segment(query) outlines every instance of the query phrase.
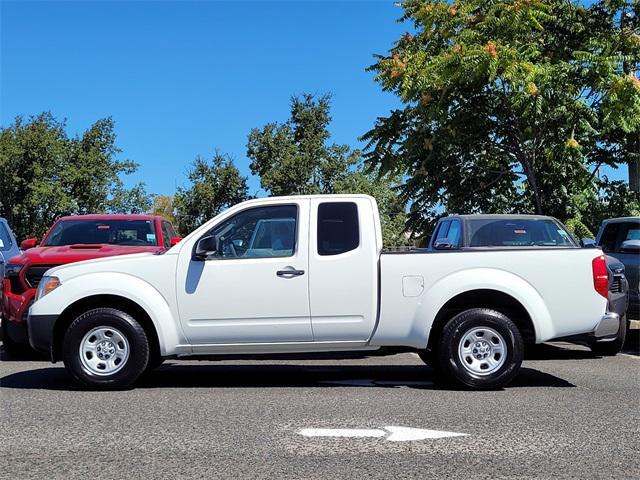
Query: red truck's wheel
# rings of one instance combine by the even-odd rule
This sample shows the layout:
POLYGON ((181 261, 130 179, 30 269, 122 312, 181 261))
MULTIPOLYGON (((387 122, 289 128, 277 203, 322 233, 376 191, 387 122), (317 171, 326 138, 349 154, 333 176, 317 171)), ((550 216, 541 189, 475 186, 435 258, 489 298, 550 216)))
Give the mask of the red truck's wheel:
POLYGON ((519 371, 523 358, 524 345, 521 335, 516 325, 502 313, 490 309, 478 308, 465 311, 453 317, 445 326, 436 353, 436 359, 441 372, 446 378, 463 387, 475 389, 494 389, 503 387, 513 380, 519 371))
POLYGON ((71 323, 65 335, 63 347, 63 356, 65 367, 75 380, 85 386, 101 389, 119 389, 128 387, 133 384, 146 369, 149 359, 149 344, 144 329, 135 319, 125 312, 110 308, 97 308, 82 314, 71 323))

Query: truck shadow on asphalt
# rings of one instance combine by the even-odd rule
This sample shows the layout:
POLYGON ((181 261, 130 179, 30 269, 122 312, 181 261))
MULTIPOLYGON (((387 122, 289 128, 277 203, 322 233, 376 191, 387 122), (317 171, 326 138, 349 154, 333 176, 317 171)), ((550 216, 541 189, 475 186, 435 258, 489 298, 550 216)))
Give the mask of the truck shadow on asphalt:
MULTIPOLYGON (((450 390, 451 388, 439 385, 434 371, 428 367, 419 365, 296 365, 270 363, 243 365, 217 365, 209 363, 201 365, 169 363, 146 375, 136 383, 135 389, 180 388, 286 388, 290 387, 323 388, 408 388, 420 390, 450 390)), ((72 382, 64 369, 59 367, 37 369, 10 374, 0 379, 0 387, 15 389, 80 390, 72 382)), ((507 389, 523 387, 574 387, 575 385, 553 375, 529 368, 523 368, 519 376, 507 389)))

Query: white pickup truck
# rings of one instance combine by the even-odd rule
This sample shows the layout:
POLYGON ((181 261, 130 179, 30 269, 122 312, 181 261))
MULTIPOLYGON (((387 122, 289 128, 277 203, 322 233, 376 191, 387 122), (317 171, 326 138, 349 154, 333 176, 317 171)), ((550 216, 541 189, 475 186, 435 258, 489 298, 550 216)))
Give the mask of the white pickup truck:
POLYGON ((477 248, 430 252, 382 253, 381 226, 375 199, 362 195, 331 195, 255 199, 236 205, 210 220, 163 254, 140 254, 86 261, 50 269, 40 282, 36 300, 30 310, 28 325, 31 346, 50 355, 52 361, 63 360, 68 372, 83 386, 106 389, 130 387, 142 373, 169 358, 226 354, 259 354, 371 350, 412 350, 439 371, 438 377, 472 389, 500 388, 516 377, 523 358, 523 345, 586 332, 598 338, 616 335, 620 318, 607 310, 607 272, 601 250, 580 248, 562 231, 566 244, 554 248, 540 247, 477 248))

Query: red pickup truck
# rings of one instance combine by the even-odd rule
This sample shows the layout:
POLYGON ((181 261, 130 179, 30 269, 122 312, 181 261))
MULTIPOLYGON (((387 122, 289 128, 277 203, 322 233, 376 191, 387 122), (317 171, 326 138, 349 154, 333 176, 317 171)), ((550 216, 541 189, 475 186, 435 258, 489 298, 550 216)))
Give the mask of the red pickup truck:
POLYGON ((45 235, 39 247, 35 238, 24 240, 21 245, 23 253, 7 260, 5 267, 5 273, 2 289, 2 335, 4 350, 9 355, 16 355, 29 350, 26 319, 29 307, 33 300, 39 281, 47 270, 56 266, 86 260, 127 254, 162 251, 180 241, 171 223, 158 216, 144 215, 83 215, 62 217, 57 220, 45 235))

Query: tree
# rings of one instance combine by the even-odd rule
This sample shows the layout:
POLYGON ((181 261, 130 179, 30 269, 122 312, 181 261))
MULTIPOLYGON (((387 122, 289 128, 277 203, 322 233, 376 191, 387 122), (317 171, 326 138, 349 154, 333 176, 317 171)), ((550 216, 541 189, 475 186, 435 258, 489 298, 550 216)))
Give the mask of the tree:
POLYGON ((228 155, 216 152, 210 162, 201 156, 197 156, 188 172, 188 178, 191 185, 187 188, 178 188, 174 198, 177 226, 180 233, 186 235, 214 216, 220 213, 223 209, 247 199, 248 195, 247 178, 243 177, 228 155))
POLYGON ((640 126, 640 80, 636 77, 640 56, 640 38, 638 34, 638 4, 630 1, 600 1, 586 8, 574 2, 555 0, 459 0, 452 4, 442 1, 406 0, 402 20, 413 22, 414 30, 398 40, 388 56, 380 56, 371 69, 384 90, 396 93, 405 106, 378 120, 373 129, 366 133, 366 160, 371 169, 403 175, 406 179, 401 189, 404 200, 411 201, 410 224, 415 229, 427 231, 441 211, 501 213, 506 212, 537 212, 568 219, 579 215, 579 200, 587 189, 596 196, 593 171, 601 165, 616 166, 636 158, 640 126))
POLYGON ((130 189, 125 188, 121 176, 135 172, 138 165, 128 160, 122 161, 115 158, 120 152, 115 143, 114 121, 110 118, 98 120, 80 136, 72 137, 67 136, 65 122, 56 120, 50 113, 46 112, 25 120, 18 116, 10 126, 0 129, 0 216, 6 217, 18 238, 42 235, 55 219, 61 215, 112 212, 143 212, 150 206, 149 198, 142 183, 130 189))
POLYGON ((269 123, 261 129, 253 129, 248 137, 247 155, 252 161, 250 165, 252 173, 259 176, 262 188, 275 195, 350 193, 365 193, 376 197, 380 208, 385 245, 390 246, 404 244, 405 203, 400 200, 394 190, 397 179, 394 175, 373 175, 364 171, 360 151, 351 149, 348 145, 329 144, 330 135, 328 126, 331 121, 330 110, 330 95, 323 95, 317 98, 310 94, 291 97, 291 117, 284 123, 269 123))
POLYGON ((169 195, 155 195, 153 198, 153 203, 152 207, 151 212, 154 215, 160 216, 172 223, 173 225, 177 225, 176 217, 175 213, 174 197, 169 195))

